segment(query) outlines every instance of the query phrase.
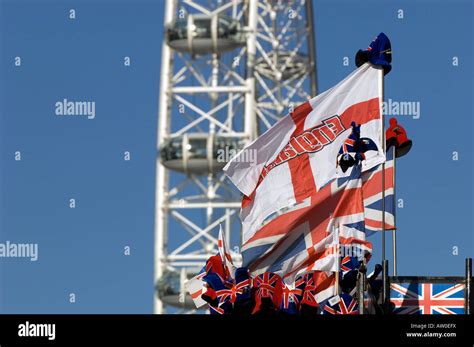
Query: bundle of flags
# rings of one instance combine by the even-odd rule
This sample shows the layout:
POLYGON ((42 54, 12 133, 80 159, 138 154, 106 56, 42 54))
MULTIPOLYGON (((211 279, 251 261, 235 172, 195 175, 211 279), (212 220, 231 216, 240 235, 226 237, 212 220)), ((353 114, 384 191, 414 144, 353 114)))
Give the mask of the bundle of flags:
POLYGON ((247 268, 236 268, 233 263, 232 257, 228 250, 222 229, 220 228, 218 240, 218 254, 212 256, 207 260, 205 265, 197 275, 185 284, 187 290, 190 294, 195 304, 198 308, 208 304, 212 313, 221 314, 241 311, 246 313, 251 307, 251 289, 252 281, 247 268))
MULTIPOLYGON (((360 162, 360 172, 365 172, 383 163, 385 159, 382 142, 381 93, 378 70, 367 62, 334 87, 297 107, 292 113, 278 121, 274 126, 246 147, 232 160, 223 169, 226 175, 244 195, 240 216, 242 221, 243 243, 255 238, 258 231, 268 220, 286 209, 313 205, 321 200, 322 194, 329 194, 327 187, 338 178, 348 178, 353 170, 343 171, 337 161, 340 150, 353 131, 352 123, 357 124, 358 137, 371 140, 370 150, 363 153, 365 159, 360 162), (256 158, 256 162, 249 162, 244 158, 256 158), (253 152, 251 157, 248 152, 253 152)), ((344 180, 335 184, 344 184, 344 180)), ((333 192, 336 197, 339 190, 333 192)))
POLYGON ((324 271, 335 272, 338 268, 335 250, 351 251, 361 257, 371 258, 372 246, 366 237, 379 230, 394 229, 393 176, 392 158, 383 152, 380 84, 379 70, 367 62, 333 88, 300 106, 248 146, 225 166, 224 171, 233 183, 245 194, 240 215, 243 227, 242 257, 244 266, 254 275, 270 272, 277 274, 289 283, 293 283, 298 276, 311 271, 324 271), (246 151, 255 151, 257 160, 256 165, 238 159, 246 151), (382 166, 385 162, 385 186, 382 190, 382 166), (382 216, 382 204, 385 210, 385 217, 382 216))
POLYGON ((219 243, 223 252, 210 257, 199 274, 185 284, 189 290, 197 307, 207 304, 211 314, 256 315, 268 315, 353 314, 357 313, 358 304, 350 304, 355 301, 355 290, 356 282, 350 279, 356 278, 362 261, 355 257, 346 256, 339 259, 340 268, 337 272, 321 271, 309 271, 297 277, 295 281, 290 283, 274 272, 266 272, 256 275, 252 275, 247 267, 235 267, 225 245, 222 229, 219 234, 219 243), (341 294, 336 287, 337 281, 341 283, 341 294))
POLYGON ((227 250, 221 230, 219 236, 219 254, 210 258, 200 273, 186 284, 197 306, 207 303, 213 313, 284 314, 308 313, 343 314, 356 314, 359 307, 353 296, 359 268, 371 258, 372 245, 366 238, 377 231, 395 229, 394 205, 393 150, 385 153, 383 140, 381 76, 389 71, 391 48, 387 37, 382 32, 366 50, 358 53, 358 69, 332 88, 301 105, 246 147, 222 169, 244 196, 240 215, 242 222, 242 267, 235 267, 227 250), (256 162, 249 162, 244 158, 256 158, 256 162))

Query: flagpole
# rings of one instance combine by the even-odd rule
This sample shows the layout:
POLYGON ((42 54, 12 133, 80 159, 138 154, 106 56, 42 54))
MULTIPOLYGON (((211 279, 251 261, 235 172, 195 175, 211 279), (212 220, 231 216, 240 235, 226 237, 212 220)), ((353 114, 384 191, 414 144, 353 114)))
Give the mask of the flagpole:
MULTIPOLYGON (((381 121, 382 125, 381 129, 382 135, 382 141, 383 153, 386 154, 386 146, 385 131, 384 127, 385 127, 383 107, 384 95, 384 69, 380 66, 378 70, 379 72, 379 94, 381 98, 381 121)), ((382 207, 381 205, 382 213, 382 264, 386 259, 385 248, 386 244, 385 225, 385 161, 382 165, 382 207)))
MULTIPOLYGON (((394 219, 394 227, 392 236, 393 258, 393 276, 397 276, 397 240, 396 235, 397 231, 396 218, 396 205, 395 205, 393 209, 394 219)), ((396 166, 396 147, 392 145, 393 149, 393 192, 394 196, 393 203, 396 204, 396 171, 395 172, 396 166)))
POLYGON ((336 264, 335 281, 336 291, 336 295, 340 295, 339 280, 340 265, 339 261, 340 257, 339 240, 339 224, 337 228, 333 227, 334 228, 333 233, 333 241, 334 243, 334 238, 335 236, 337 240, 336 247, 336 255, 335 253, 336 259, 336 264))
MULTIPOLYGON (((386 246, 385 223, 385 160, 382 164, 382 207, 381 205, 382 213, 382 224, 381 228, 382 232, 382 253, 383 275, 383 288, 384 288, 382 296, 383 301, 386 305, 388 299, 387 295, 388 281, 388 267, 387 265, 385 248, 386 246)), ((384 72, 383 68, 379 65, 379 94, 381 98, 381 121, 382 125, 381 129, 382 135, 382 143, 383 153, 386 154, 385 124, 384 119, 383 105, 384 97, 384 72)))

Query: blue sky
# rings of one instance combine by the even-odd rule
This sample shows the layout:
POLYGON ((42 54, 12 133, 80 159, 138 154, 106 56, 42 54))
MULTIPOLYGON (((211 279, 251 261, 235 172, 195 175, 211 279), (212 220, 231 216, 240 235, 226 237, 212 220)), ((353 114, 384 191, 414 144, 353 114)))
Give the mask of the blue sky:
MULTIPOLYGON (((0 241, 39 243, 39 260, 0 258, 0 313, 151 313, 153 297, 153 235, 157 113, 163 32, 163 1, 0 1, 0 241), (54 116, 54 102, 64 99, 96 101, 96 118, 92 120, 54 116), (76 20, 68 20, 69 8, 76 9, 76 20), (131 67, 123 66, 124 56, 131 57, 131 67), (131 161, 123 161, 124 151, 131 152, 131 161), (21 151, 22 161, 14 161, 15 151, 21 151), (76 199, 76 209, 69 209, 70 198, 76 199), (70 292, 76 294, 76 303, 69 303, 70 292), (131 246, 131 256, 124 256, 125 246, 131 246), (16 56, 21 57, 21 67, 13 65, 16 56)), ((473 234, 473 102, 473 55, 472 32, 473 4, 469 1, 324 1, 314 1, 319 91, 325 91, 354 70, 353 57, 358 48, 365 48, 381 30, 391 38, 393 51, 393 71, 385 78, 385 97, 398 101, 413 101, 421 103, 421 116, 418 120, 408 116, 398 117, 415 143, 412 151, 397 162, 397 196, 404 200, 404 208, 398 209, 399 275, 463 275, 465 257, 474 255, 473 234), (460 247, 458 256, 451 254, 454 246, 460 247), (459 160, 452 161, 453 151, 459 152, 459 160), (404 11, 404 19, 397 18, 399 8, 404 11), (349 57, 349 66, 342 65, 344 56, 349 57), (452 66, 453 57, 458 57, 459 66, 452 66)), ((380 239, 375 237, 373 262, 380 260, 380 239)))

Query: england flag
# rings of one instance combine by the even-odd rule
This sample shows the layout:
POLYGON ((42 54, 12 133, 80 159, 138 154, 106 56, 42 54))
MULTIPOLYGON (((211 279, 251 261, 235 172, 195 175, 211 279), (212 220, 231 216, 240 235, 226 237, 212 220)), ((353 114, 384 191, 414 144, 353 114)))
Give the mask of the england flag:
POLYGON ((362 164, 362 171, 369 170, 385 161, 382 144, 381 97, 381 71, 367 62, 334 87, 297 107, 294 111, 280 120, 270 129, 245 148, 224 167, 224 172, 245 196, 242 205, 241 216, 243 228, 243 243, 251 239, 269 216, 281 210, 301 203, 317 193, 325 185, 340 174, 337 170, 337 159, 339 150, 350 133, 352 121, 360 125, 360 136, 371 139, 378 149, 366 154, 362 164), (255 162, 245 161, 244 158, 256 158, 255 162))

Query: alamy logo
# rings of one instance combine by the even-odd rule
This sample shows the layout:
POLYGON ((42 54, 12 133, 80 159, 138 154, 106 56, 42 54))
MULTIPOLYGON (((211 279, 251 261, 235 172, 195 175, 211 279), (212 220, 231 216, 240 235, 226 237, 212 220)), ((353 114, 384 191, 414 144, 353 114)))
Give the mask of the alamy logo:
POLYGON ((38 261, 38 244, 14 243, 9 241, 3 242, 5 243, 0 243, 0 258, 30 258, 31 261, 38 261))
POLYGON ((95 119, 95 101, 70 101, 66 99, 61 100, 63 101, 57 101, 55 104, 55 114, 59 116, 85 116, 89 119, 95 119))
POLYGON ((232 160, 236 162, 242 162, 249 163, 252 165, 256 165, 257 156, 257 152, 254 148, 253 150, 249 149, 245 149, 241 152, 239 156, 237 156, 239 153, 239 149, 230 148, 226 146, 225 148, 217 150, 217 162, 222 163, 226 163, 232 160))
POLYGON ((382 107, 383 105, 383 114, 390 116, 409 116, 415 119, 419 119, 421 116, 421 106, 420 102, 410 101, 396 101, 388 98, 388 101, 384 101, 382 107))
POLYGON ((46 337, 50 340, 55 340, 55 324, 42 324, 30 323, 27 321, 23 324, 19 324, 18 329, 18 337, 46 337))

